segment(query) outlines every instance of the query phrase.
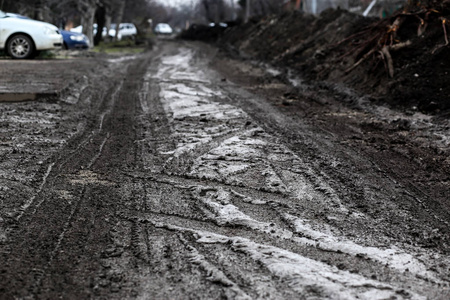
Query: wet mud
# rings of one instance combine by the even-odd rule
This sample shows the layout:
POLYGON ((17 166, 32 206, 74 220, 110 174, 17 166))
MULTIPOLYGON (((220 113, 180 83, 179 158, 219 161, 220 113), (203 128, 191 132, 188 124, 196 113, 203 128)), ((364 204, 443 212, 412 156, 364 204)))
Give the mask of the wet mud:
MULTIPOLYGON (((447 99, 450 92, 447 84, 450 67, 447 59, 450 49, 446 44, 448 28, 445 21, 450 14, 450 6, 446 2, 438 1, 430 8, 431 3, 423 3, 420 9, 415 6, 403 9, 384 19, 368 18, 339 9, 328 9, 315 16, 296 11, 275 15, 256 18, 245 24, 228 28, 218 38, 219 44, 233 54, 242 58, 264 61, 274 66, 283 66, 285 70, 279 76, 289 77, 289 72, 296 73, 306 81, 316 82, 320 81, 350 87, 361 96, 365 95, 372 102, 412 113, 417 112, 448 117, 450 105, 447 99), (394 34, 390 37, 390 29, 395 27, 394 34), (382 51, 383 44, 388 48, 382 51)), ((208 31, 206 27, 202 32, 197 33, 199 41, 208 31)))
POLYGON ((449 255, 448 148, 446 126, 423 114, 408 114, 368 103, 361 97, 359 107, 346 105, 339 97, 353 97, 351 91, 303 82, 294 76, 290 84, 277 77, 277 71, 258 64, 233 59, 204 44, 191 42, 160 41, 153 51, 130 57, 98 62, 98 70, 69 84, 51 101, 1 103, 0 140, 0 293, 3 298, 187 299, 445 299, 449 297, 449 255), (295 87, 303 93, 290 93, 295 87))

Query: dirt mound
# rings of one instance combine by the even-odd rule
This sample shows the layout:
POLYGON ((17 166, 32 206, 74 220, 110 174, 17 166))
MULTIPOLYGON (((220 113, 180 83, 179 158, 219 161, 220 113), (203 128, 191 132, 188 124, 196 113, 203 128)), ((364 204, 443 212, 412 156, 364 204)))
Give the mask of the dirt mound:
POLYGON ((183 39, 190 40, 195 40, 208 41, 208 42, 212 41, 216 41, 224 32, 226 28, 221 26, 211 26, 198 24, 194 24, 189 27, 189 29, 182 32, 179 37, 183 39))
POLYGON ((441 6, 439 11, 423 7, 418 10, 399 13, 387 19, 367 18, 341 10, 327 10, 317 17, 299 12, 293 12, 252 21, 243 25, 227 29, 221 37, 220 42, 238 52, 241 56, 255 58, 269 62, 274 65, 286 67, 296 72, 304 79, 341 83, 351 87, 362 93, 371 95, 374 101, 380 101, 390 105, 412 110, 418 110, 429 113, 448 113, 450 109, 450 85, 447 84, 450 70, 450 47, 443 45, 446 41, 444 34, 446 16, 450 16, 450 10, 441 6))

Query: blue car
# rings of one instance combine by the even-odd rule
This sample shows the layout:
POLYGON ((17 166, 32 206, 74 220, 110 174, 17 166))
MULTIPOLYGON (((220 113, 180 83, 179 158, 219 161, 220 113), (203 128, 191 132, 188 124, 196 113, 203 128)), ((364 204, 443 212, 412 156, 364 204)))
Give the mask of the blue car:
POLYGON ((60 30, 61 33, 63 37, 63 45, 64 49, 68 50, 69 49, 89 49, 90 45, 89 41, 86 35, 79 33, 64 30, 60 30))

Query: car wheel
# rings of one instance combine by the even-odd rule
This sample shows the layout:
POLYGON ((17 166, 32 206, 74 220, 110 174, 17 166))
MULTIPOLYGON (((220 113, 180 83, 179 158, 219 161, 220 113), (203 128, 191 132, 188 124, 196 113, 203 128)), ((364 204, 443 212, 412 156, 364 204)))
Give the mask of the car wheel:
POLYGON ((14 59, 23 59, 32 58, 35 51, 33 41, 28 36, 22 35, 14 35, 8 42, 7 46, 8 54, 14 59))

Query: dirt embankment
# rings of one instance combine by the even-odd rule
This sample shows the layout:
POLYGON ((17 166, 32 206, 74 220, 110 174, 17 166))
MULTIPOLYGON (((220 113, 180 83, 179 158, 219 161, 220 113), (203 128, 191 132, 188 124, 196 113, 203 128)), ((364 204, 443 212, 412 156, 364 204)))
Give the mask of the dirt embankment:
POLYGON ((443 25, 450 10, 441 7, 440 11, 422 9, 408 14, 398 14, 383 20, 363 17, 343 10, 327 10, 317 17, 299 12, 293 12, 252 21, 246 24, 227 29, 221 37, 220 42, 245 57, 254 58, 268 62, 276 66, 286 67, 307 80, 324 81, 346 85, 355 89, 361 93, 370 95, 373 101, 377 101, 408 110, 437 114, 447 114, 450 110, 450 87, 447 83, 450 75, 449 47, 445 45, 444 25, 450 34, 449 22, 443 25))

